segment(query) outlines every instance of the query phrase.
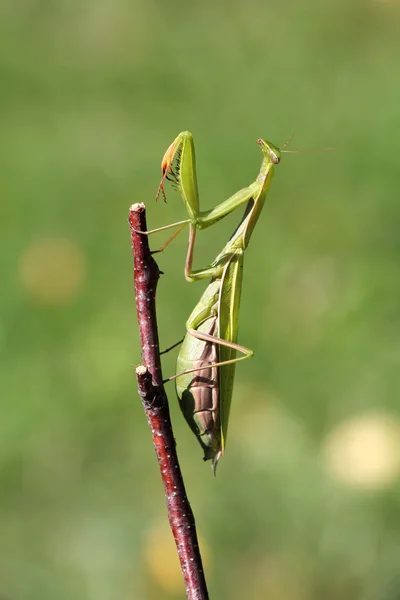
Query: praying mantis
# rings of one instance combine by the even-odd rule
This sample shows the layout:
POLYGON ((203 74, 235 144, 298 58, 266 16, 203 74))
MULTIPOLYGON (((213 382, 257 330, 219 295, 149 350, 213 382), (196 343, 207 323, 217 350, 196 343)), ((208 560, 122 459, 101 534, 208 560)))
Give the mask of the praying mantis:
POLYGON ((190 132, 186 131, 179 134, 167 150, 162 161, 162 177, 156 197, 161 193, 166 201, 164 186, 166 178, 178 188, 186 207, 189 218, 160 228, 147 233, 179 227, 172 237, 162 246, 161 251, 189 223, 189 241, 185 264, 185 278, 190 282, 212 278, 186 323, 186 334, 177 359, 177 374, 168 379, 176 379, 176 391, 184 417, 197 438, 204 452, 204 460, 211 459, 214 473, 217 465, 225 450, 236 363, 254 356, 252 350, 237 344, 238 326, 244 254, 255 226, 261 214, 276 166, 280 161, 282 149, 262 139, 257 140, 263 155, 261 168, 255 181, 209 211, 200 211, 193 138, 190 132), (244 203, 246 207, 241 221, 222 250, 211 264, 199 270, 192 270, 194 246, 197 229, 204 229, 214 224, 244 203), (243 354, 237 358, 236 352, 243 354))

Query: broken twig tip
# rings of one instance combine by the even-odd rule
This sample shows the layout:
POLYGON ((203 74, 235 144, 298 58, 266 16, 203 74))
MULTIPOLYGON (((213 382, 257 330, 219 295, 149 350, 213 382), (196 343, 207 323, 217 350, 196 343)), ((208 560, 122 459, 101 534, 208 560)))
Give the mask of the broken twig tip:
POLYGON ((140 365, 136 367, 135 371, 137 376, 143 377, 146 373, 148 371, 147 367, 143 365, 140 365))
POLYGON ((133 212, 143 212, 145 209, 145 204, 143 203, 135 203, 130 207, 130 211, 133 212))

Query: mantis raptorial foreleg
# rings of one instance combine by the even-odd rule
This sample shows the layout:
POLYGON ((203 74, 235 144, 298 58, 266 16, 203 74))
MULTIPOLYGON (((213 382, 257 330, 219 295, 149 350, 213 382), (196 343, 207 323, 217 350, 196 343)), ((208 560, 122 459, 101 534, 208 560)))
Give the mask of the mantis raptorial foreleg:
POLYGON ((191 273, 194 243, 197 229, 204 229, 213 225, 237 208, 250 200, 255 192, 254 184, 237 192, 232 196, 212 209, 205 211, 200 210, 193 138, 190 132, 185 131, 180 133, 168 148, 162 160, 162 178, 157 192, 156 199, 161 193, 166 201, 164 186, 166 179, 170 180, 173 185, 178 188, 186 207, 189 219, 174 223, 142 233, 148 235, 176 227, 180 229, 166 241, 156 252, 164 250, 169 244, 184 228, 186 224, 190 224, 189 241, 185 265, 185 278, 192 282, 191 273))

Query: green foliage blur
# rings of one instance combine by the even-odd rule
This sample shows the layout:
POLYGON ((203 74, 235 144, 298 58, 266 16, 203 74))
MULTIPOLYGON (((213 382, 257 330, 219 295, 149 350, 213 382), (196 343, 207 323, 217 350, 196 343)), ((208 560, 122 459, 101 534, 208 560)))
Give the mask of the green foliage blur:
MULTIPOLYGON (((136 390, 134 367, 141 361, 132 284, 132 260, 127 219, 130 203, 146 202, 151 229, 186 217, 181 198, 169 188, 168 203, 153 201, 160 179, 160 161, 167 147, 182 129, 194 133, 202 209, 210 208, 254 180, 261 163, 258 136, 281 145, 296 131, 288 150, 336 147, 336 151, 282 155, 265 208, 246 254, 239 341, 255 350, 255 358, 238 366, 226 454, 215 476, 179 412, 172 383, 169 389, 174 430, 189 497, 196 516, 211 598, 222 600, 394 600, 400 598, 400 399, 400 174, 399 1, 391 0, 180 2, 128 2, 124 0, 18 0, 0 3, 1 305, 0 340, 0 596, 2 600, 177 600, 185 597, 174 545, 168 528, 164 496, 149 431, 136 390)), ((206 285, 186 283, 183 276, 186 234, 182 234, 157 260, 165 274, 159 284, 158 303, 161 343, 166 348, 183 336, 186 319, 206 285)), ((198 268, 213 260, 240 218, 241 210, 199 236, 194 265, 198 268)), ((175 358, 172 352, 164 359, 164 377, 173 373, 175 358)), ((167 238, 160 233, 151 239, 154 249, 167 238)))

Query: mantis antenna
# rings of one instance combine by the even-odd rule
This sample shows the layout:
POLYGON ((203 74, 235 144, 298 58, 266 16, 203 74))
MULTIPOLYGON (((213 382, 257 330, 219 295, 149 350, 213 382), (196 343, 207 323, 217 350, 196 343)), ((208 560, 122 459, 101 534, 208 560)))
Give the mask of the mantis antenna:
MULTIPOLYGON (((293 139, 295 135, 296 132, 294 132, 291 136, 285 143, 281 148, 280 151, 282 152, 285 147, 289 145, 289 144, 293 139)), ((287 150, 286 152, 288 152, 287 150)))
POLYGON ((321 151, 332 151, 337 149, 333 147, 323 148, 319 148, 308 150, 284 150, 285 147, 289 145, 289 144, 293 139, 295 135, 295 131, 291 136, 279 150, 283 153, 311 153, 321 151))

